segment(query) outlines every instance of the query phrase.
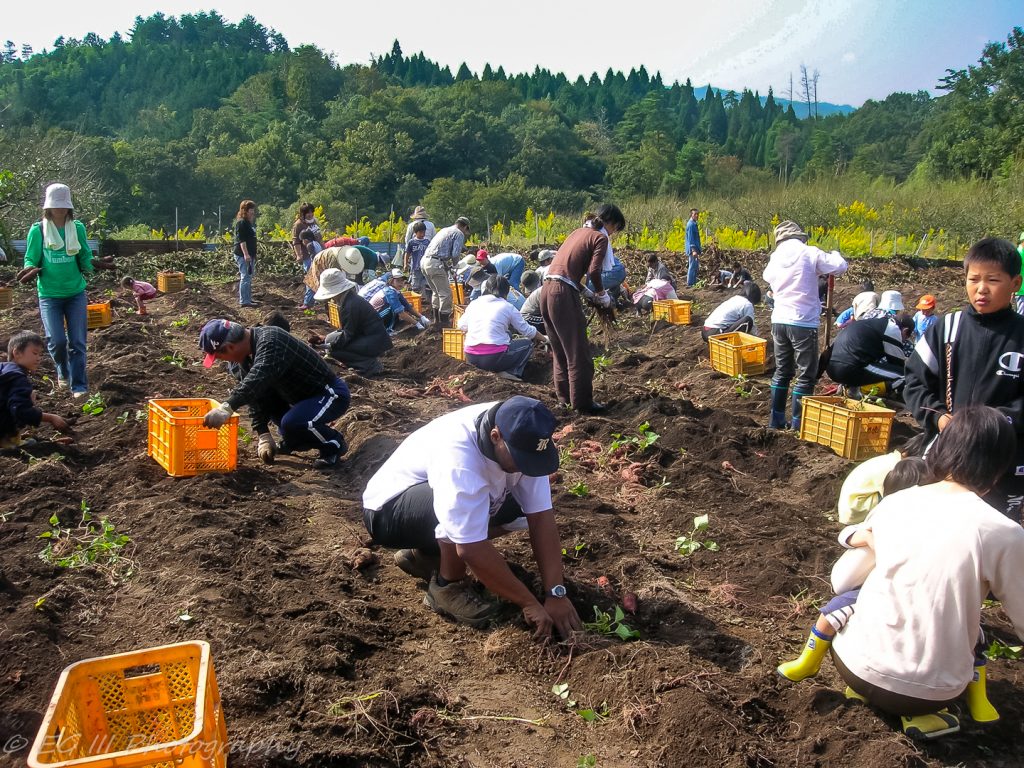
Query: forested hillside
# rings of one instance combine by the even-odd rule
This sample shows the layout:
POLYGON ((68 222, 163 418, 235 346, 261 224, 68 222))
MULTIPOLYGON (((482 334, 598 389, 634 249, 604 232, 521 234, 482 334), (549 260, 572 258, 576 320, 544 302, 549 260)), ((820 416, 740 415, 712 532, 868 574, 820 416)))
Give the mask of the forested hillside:
POLYGON ((485 211, 492 217, 520 217, 526 208, 579 211, 593 198, 684 197, 698 191, 739 194, 764 186, 848 176, 891 181, 990 178, 1013 173, 1022 147, 1022 123, 1015 111, 1024 97, 1024 32, 1014 28, 1006 43, 987 46, 977 67, 948 73, 943 83, 949 95, 895 94, 850 113, 804 120, 769 94, 708 92, 699 100, 692 83, 666 83, 643 67, 573 80, 542 69, 514 76, 489 66, 474 74, 464 65, 454 74, 419 54, 407 56, 396 42, 391 52, 367 65, 338 65, 314 47, 290 48, 282 36, 248 17, 232 25, 214 13, 137 19, 128 39, 58 39, 51 51, 21 58, 9 44, 0 67, 0 223, 12 234, 35 214, 40 183, 59 177, 74 186, 81 206, 109 228, 134 223, 168 227, 177 213, 182 224, 216 226, 218 207, 227 221, 241 197, 260 201, 264 220, 282 220, 300 198, 320 203, 334 222, 365 215, 379 218, 427 199, 444 210, 485 211))

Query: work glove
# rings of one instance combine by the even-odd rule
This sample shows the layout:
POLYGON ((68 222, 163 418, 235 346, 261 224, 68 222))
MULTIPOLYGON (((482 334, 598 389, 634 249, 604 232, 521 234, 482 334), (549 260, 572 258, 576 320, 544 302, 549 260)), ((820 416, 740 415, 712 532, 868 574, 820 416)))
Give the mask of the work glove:
POLYGON ((204 418, 204 426, 208 428, 220 428, 230 419, 234 412, 232 408, 226 403, 221 403, 218 407, 208 412, 204 418))
POLYGON ((270 433, 260 433, 258 437, 257 453, 261 461, 266 464, 273 464, 275 458, 277 447, 273 437, 270 433))
POLYGON ((587 286, 585 285, 580 288, 581 296, 586 300, 592 302, 596 302, 595 293, 587 286))
POLYGON ((421 316, 416 325, 421 330, 426 330, 431 324, 430 319, 425 316, 421 316))
POLYGON ((594 295, 594 300, 597 305, 603 308, 609 308, 612 304, 612 297, 607 291, 603 291, 594 295))

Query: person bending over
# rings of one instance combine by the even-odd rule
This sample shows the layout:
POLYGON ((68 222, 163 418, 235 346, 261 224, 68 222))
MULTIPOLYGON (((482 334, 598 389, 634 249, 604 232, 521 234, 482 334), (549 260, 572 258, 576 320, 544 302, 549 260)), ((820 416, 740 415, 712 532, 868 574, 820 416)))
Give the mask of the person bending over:
POLYGON ((458 323, 458 328, 466 332, 465 345, 466 361, 473 366, 496 373, 501 377, 516 381, 521 381, 535 341, 546 342, 546 338, 524 319, 520 312, 507 299, 510 288, 508 280, 502 276, 492 276, 484 283, 481 296, 469 304, 458 323), (525 338, 512 339, 511 334, 514 330, 525 338))

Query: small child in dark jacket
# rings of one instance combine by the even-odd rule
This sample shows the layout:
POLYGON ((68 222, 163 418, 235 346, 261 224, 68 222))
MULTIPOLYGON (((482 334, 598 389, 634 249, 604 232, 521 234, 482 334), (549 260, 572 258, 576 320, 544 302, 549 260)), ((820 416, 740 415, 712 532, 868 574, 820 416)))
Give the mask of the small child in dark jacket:
POLYGON ((12 336, 8 345, 8 362, 0 364, 0 448, 15 447, 21 443, 20 434, 25 427, 37 427, 43 422, 49 423, 60 432, 71 432, 68 423, 58 415, 44 412, 36 406, 32 383, 27 375, 38 368, 45 351, 44 340, 38 334, 28 331, 19 331, 12 336))

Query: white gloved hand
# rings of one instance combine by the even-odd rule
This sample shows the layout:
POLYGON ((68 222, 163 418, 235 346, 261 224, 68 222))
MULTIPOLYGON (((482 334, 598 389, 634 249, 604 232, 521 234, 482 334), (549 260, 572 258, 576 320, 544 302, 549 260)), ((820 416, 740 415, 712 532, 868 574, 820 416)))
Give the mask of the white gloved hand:
POLYGON ((595 294, 588 286, 583 285, 580 290, 582 297, 586 300, 595 301, 595 294))
POLYGON ((607 291, 603 291, 594 295, 594 300, 600 307, 607 308, 612 305, 612 297, 607 291))
POLYGON ((263 463, 268 464, 273 464, 275 458, 277 447, 273 437, 270 433, 261 433, 258 437, 257 453, 263 463))
POLYGON ((234 412, 232 408, 226 402, 220 404, 218 407, 208 412, 204 418, 204 426, 208 428, 220 428, 230 419, 234 412))
POLYGON ((427 329, 431 324, 431 320, 427 317, 425 315, 421 315, 417 323, 417 327, 422 330, 427 329))

